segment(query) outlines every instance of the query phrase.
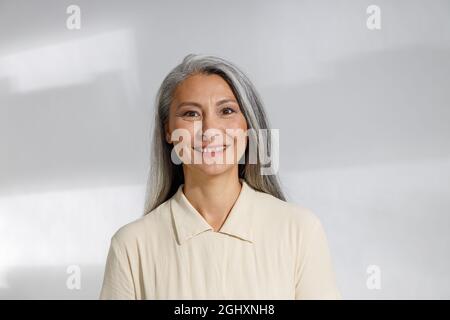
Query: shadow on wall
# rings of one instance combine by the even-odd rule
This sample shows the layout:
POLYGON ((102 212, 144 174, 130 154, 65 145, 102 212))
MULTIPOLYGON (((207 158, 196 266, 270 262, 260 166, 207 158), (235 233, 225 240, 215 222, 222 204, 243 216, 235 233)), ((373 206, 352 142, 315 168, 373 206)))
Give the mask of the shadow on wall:
POLYGON ((444 157, 450 155, 450 92, 447 87, 450 82, 450 49, 418 46, 357 55, 325 66, 334 77, 314 83, 289 87, 264 88, 265 102, 269 111, 273 128, 280 128, 280 164, 282 170, 296 170, 307 171, 311 169, 335 168, 384 162, 399 162, 438 157, 444 157), (296 148, 288 148, 294 144, 296 148))
POLYGON ((80 290, 75 289, 71 290, 67 287, 66 283, 71 274, 67 274, 67 266, 44 267, 15 267, 7 271, 2 280, 6 282, 8 288, 0 288, 0 299, 98 299, 100 292, 103 279, 104 266, 93 266, 81 265, 80 290))
POLYGON ((0 145, 7 147, 0 150, 0 193, 19 191, 41 192, 53 188, 55 180, 62 188, 85 187, 87 181, 95 181, 92 177, 97 178, 99 184, 109 184, 111 179, 116 184, 132 184, 141 182, 148 158, 146 154, 150 108, 139 103, 140 95, 136 63, 134 34, 129 30, 118 30, 40 47, 0 57, 0 145))

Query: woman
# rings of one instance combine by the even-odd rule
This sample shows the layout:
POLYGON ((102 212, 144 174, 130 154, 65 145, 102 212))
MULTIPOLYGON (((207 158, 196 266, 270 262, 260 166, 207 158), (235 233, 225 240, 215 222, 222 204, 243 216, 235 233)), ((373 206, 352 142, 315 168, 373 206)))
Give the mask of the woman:
POLYGON ((276 174, 263 174, 263 163, 258 155, 255 160, 255 148, 271 147, 271 134, 266 134, 267 141, 263 142, 246 133, 270 129, 260 98, 248 78, 232 63, 217 57, 190 54, 169 73, 163 82, 157 95, 157 106, 153 139, 152 160, 146 203, 146 215, 120 229, 112 236, 100 299, 341 299, 336 283, 326 237, 320 221, 309 209, 287 202, 281 190, 276 174))

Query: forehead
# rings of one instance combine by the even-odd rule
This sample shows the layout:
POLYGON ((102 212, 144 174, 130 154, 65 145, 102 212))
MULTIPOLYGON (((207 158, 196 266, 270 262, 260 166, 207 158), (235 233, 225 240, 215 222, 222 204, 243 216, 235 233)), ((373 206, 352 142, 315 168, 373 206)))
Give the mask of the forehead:
POLYGON ((183 100, 196 100, 209 99, 212 97, 222 98, 224 97, 235 98, 232 90, 228 84, 223 78, 218 75, 214 74, 209 75, 201 74, 196 74, 191 76, 190 76, 181 83, 177 88, 174 93, 174 100, 180 101, 183 100))

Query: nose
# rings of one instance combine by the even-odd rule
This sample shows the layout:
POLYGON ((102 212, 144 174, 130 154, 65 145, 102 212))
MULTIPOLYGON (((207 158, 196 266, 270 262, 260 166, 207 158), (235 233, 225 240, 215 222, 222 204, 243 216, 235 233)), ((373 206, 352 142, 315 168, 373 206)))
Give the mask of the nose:
POLYGON ((224 130, 219 118, 218 120, 214 114, 208 114, 203 117, 202 122, 202 142, 207 145, 208 144, 217 142, 222 143, 225 141, 218 141, 223 139, 223 132, 224 130))

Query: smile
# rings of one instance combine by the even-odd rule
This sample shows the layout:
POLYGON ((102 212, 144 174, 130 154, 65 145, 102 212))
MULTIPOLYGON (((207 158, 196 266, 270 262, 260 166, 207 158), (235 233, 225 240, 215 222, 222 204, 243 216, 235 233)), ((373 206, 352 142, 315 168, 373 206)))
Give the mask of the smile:
POLYGON ((222 146, 208 147, 204 148, 198 147, 193 148, 195 151, 203 153, 215 153, 222 152, 230 146, 228 145, 224 145, 222 146))

